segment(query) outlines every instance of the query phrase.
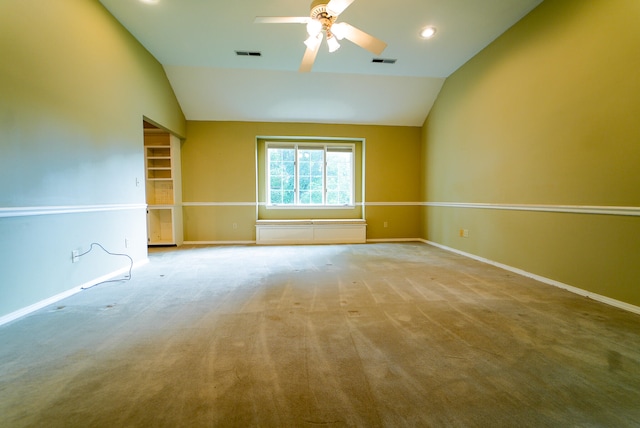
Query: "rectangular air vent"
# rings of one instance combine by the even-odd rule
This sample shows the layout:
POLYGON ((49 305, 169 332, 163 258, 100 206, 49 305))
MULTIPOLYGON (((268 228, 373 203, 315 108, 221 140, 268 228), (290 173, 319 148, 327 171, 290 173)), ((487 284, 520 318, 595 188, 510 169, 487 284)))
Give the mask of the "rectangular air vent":
POLYGON ((236 55, 239 56, 248 56, 259 57, 261 56, 261 52, 257 51, 235 51, 236 55))
POLYGON ((373 58, 372 61, 373 63, 390 64, 395 64, 397 60, 395 59, 376 58, 373 58))

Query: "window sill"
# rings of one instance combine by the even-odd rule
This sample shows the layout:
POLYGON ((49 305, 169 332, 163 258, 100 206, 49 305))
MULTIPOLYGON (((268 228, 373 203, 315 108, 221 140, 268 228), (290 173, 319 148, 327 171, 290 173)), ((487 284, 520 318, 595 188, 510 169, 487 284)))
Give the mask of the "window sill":
POLYGON ((351 224, 366 225, 366 220, 362 219, 271 219, 267 220, 256 220, 256 226, 279 225, 284 225, 288 226, 299 225, 330 225, 351 224))
POLYGON ((351 209, 355 209, 357 205, 269 205, 265 205, 266 209, 270 209, 299 210, 330 210, 351 209))

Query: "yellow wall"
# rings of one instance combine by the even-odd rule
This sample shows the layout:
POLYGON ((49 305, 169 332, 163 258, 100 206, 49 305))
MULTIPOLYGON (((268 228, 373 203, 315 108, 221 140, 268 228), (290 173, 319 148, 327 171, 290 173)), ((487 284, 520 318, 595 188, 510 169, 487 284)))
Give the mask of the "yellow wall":
POLYGON ((427 239, 593 292, 640 306, 640 216, 535 212, 530 210, 535 205, 615 206, 640 207, 640 80, 640 25, 640 2, 633 0, 578 0, 573 1, 546 1, 448 78, 423 128, 423 198, 431 203, 448 202, 501 204, 525 204, 520 211, 432 206, 424 209, 423 228, 427 239), (459 238, 459 228, 469 229, 469 238, 459 238))
POLYGON ((128 265, 128 259, 100 257, 99 250, 85 257, 78 263, 71 263, 71 250, 87 251, 91 242, 99 242, 112 251, 130 254, 137 262, 147 257, 146 243, 143 142, 142 120, 145 116, 180 135, 185 134, 185 120, 161 65, 95 0, 70 0, 58 1, 21 0, 0 2, 0 184, 0 316, 62 293, 128 265))
MULTIPOLYGON (((255 240, 256 202, 256 137, 317 137, 363 139, 365 143, 365 202, 377 204, 372 206, 365 205, 365 214, 368 225, 367 239, 396 238, 416 238, 420 237, 419 207, 416 203, 420 196, 420 127, 361 126, 287 123, 205 122, 187 121, 187 138, 182 146, 182 161, 185 241, 213 242, 234 241, 239 242, 255 240), (407 215, 415 217, 415 222, 405 220, 407 215), (389 226, 383 229, 384 220, 389 226)), ((308 214, 307 218, 321 218, 327 214, 317 210, 308 214)))

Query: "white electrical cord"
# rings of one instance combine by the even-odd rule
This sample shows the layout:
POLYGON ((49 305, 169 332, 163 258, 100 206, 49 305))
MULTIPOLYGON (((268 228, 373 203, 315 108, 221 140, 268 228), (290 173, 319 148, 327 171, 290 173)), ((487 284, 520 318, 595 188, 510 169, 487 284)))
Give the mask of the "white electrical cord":
POLYGON ((130 281, 132 274, 133 263, 134 265, 133 259, 129 255, 122 253, 113 253, 105 249, 101 244, 97 243, 91 243, 89 250, 77 256, 79 258, 91 252, 94 246, 98 246, 106 253, 113 256, 118 256, 127 257, 130 262, 128 273, 124 278, 118 279, 107 280, 99 282, 88 287, 83 287, 80 289, 87 289, 95 286, 101 284, 111 282, 130 281))

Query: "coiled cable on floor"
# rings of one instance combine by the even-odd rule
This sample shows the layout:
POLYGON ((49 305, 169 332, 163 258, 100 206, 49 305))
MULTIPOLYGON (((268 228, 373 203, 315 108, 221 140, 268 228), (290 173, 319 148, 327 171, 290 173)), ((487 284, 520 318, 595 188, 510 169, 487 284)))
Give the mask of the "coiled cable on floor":
POLYGON ((80 288, 85 289, 91 288, 104 283, 125 281, 129 281, 132 276, 132 269, 134 263, 132 257, 127 254, 121 253, 114 253, 107 250, 100 244, 95 242, 90 244, 90 247, 87 251, 76 256, 79 258, 91 252, 94 246, 101 248, 104 252, 112 256, 119 256, 128 258, 130 262, 128 272, 124 278, 117 279, 105 280, 89 286, 80 288))

